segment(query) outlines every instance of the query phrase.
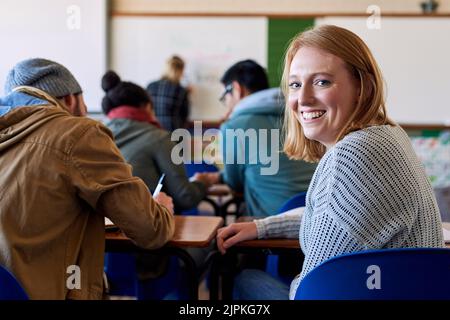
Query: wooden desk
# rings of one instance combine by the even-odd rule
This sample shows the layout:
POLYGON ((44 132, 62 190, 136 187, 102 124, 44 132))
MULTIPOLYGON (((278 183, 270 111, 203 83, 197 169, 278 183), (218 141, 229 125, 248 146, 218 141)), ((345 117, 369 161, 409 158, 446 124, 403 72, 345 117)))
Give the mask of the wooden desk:
MULTIPOLYGON (((207 247, 215 237, 217 229, 223 225, 223 219, 220 217, 198 216, 175 216, 175 232, 173 238, 168 242, 166 246, 173 247, 194 247, 198 248, 203 247, 207 247)), ((106 251, 120 251, 130 249, 134 249, 138 251, 146 251, 148 250, 137 247, 125 234, 120 231, 116 231, 114 232, 106 232, 105 243, 106 251)))
MULTIPOLYGON (((300 245, 298 239, 262 239, 260 240, 252 240, 244 241, 235 245, 234 247, 243 249, 246 248, 253 248, 260 249, 262 248, 270 250, 277 249, 300 249, 300 245)), ((446 242, 445 246, 450 249, 450 242, 446 242)))
POLYGON ((250 240, 244 241, 235 245, 236 248, 254 248, 277 249, 300 249, 299 239, 285 239, 279 238, 281 239, 270 239, 250 240))
MULTIPOLYGON (((176 256, 182 260, 185 264, 189 274, 191 275, 188 279, 190 291, 190 298, 193 300, 198 300, 198 286, 197 267, 192 257, 182 248, 198 248, 207 247, 215 238, 217 229, 223 225, 223 219, 220 217, 196 216, 175 216, 175 232, 173 238, 162 248, 150 250, 137 247, 122 231, 105 232, 105 252, 125 252, 129 253, 136 252, 149 252, 164 255, 171 255, 176 256)), ((211 257, 215 256, 212 253, 211 257)))

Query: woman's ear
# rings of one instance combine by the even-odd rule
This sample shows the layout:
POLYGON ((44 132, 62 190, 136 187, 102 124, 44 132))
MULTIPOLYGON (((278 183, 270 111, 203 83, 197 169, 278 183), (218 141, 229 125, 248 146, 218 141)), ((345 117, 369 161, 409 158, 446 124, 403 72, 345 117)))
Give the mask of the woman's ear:
POLYGON ((360 102, 361 98, 361 90, 362 82, 358 80, 355 81, 356 97, 356 104, 357 106, 360 102))

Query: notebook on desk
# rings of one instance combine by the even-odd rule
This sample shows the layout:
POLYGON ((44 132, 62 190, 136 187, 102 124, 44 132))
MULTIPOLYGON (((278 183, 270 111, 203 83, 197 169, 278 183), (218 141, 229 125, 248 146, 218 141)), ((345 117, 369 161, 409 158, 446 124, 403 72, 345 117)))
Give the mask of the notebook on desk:
POLYGON ((108 231, 118 231, 119 229, 118 227, 114 225, 114 224, 109 218, 105 217, 105 230, 108 231))

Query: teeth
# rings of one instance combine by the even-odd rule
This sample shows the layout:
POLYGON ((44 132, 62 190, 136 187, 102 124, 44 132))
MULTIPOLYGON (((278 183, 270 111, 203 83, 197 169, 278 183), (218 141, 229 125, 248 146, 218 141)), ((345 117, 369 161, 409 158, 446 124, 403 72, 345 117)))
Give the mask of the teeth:
POLYGON ((317 111, 313 112, 302 112, 302 114, 303 118, 307 120, 312 119, 318 118, 322 116, 325 112, 326 111, 317 111))

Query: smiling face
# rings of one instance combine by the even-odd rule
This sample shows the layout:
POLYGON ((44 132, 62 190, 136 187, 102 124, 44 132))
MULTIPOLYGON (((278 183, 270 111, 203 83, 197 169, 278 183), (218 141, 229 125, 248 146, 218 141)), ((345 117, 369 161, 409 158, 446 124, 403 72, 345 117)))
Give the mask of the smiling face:
POLYGON ((329 148, 333 146, 339 134, 349 119, 357 104, 359 92, 359 84, 342 59, 321 49, 310 47, 301 47, 293 58, 289 70, 289 90, 288 103, 302 127, 305 137, 311 140, 317 141, 329 148))

